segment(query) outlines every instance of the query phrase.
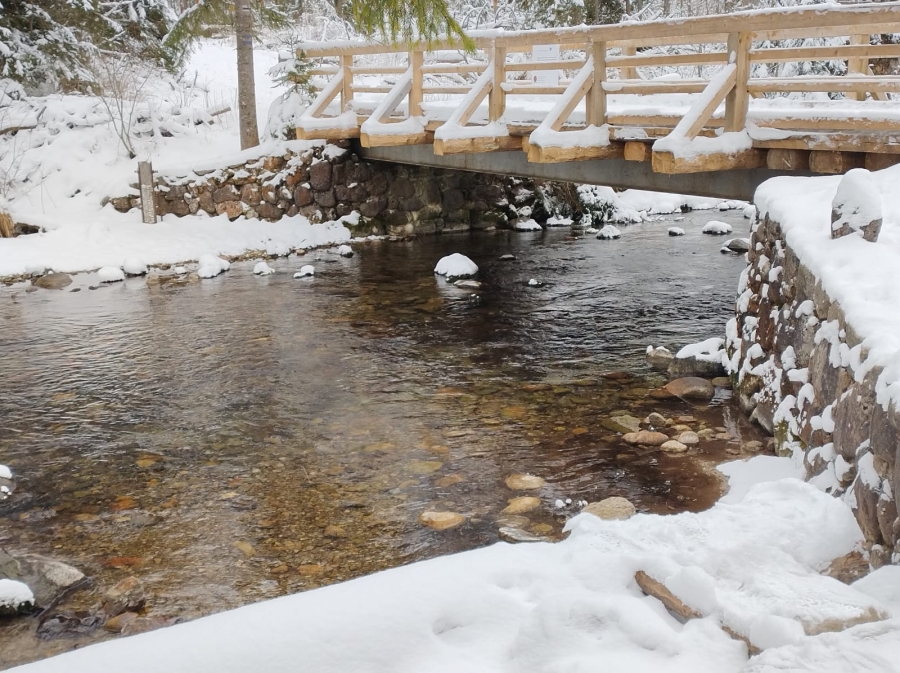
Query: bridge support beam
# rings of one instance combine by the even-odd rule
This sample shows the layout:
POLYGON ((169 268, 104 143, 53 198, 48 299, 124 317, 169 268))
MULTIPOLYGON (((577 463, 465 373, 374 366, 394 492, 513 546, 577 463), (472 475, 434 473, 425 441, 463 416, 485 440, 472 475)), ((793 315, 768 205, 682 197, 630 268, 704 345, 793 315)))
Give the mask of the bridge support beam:
POLYGON ((662 174, 653 172, 648 162, 627 161, 623 159, 588 160, 557 163, 530 163, 523 151, 506 151, 438 156, 427 145, 363 148, 357 145, 356 150, 362 158, 372 161, 384 161, 458 170, 525 177, 541 180, 600 185, 625 189, 629 188, 731 199, 751 200, 757 186, 769 178, 784 175, 810 175, 808 171, 785 171, 760 168, 678 174, 662 174))

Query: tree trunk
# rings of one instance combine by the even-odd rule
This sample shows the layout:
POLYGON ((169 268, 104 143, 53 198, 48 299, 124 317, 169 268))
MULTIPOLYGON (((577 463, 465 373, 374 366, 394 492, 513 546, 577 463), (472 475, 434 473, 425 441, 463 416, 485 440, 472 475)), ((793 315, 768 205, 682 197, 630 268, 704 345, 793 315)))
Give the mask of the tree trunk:
POLYGON ((235 19, 237 43, 238 97, 238 109, 241 144, 241 150, 259 145, 259 136, 257 123, 253 58, 253 40, 251 28, 252 16, 245 0, 235 0, 235 19))

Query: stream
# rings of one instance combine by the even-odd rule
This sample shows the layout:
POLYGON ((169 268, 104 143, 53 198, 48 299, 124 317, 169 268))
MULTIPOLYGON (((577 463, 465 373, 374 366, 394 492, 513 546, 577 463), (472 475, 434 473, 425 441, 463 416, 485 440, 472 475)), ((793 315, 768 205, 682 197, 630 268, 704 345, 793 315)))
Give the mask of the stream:
POLYGON ((741 441, 761 439, 721 389, 711 405, 656 399, 648 393, 666 381, 644 361, 648 343, 672 348, 724 333, 745 258, 718 252, 724 239, 699 233, 710 218, 731 222, 737 236, 748 236, 749 224, 738 211, 686 213, 683 238, 666 235, 676 215, 622 228, 622 239, 603 242, 564 228, 532 233, 502 231, 426 237, 413 241, 356 243, 350 260, 325 250, 269 261, 277 274, 258 278, 247 261, 214 279, 183 285, 152 283, 141 277, 99 288, 94 274, 80 274, 65 291, 29 290, 26 284, 0 288, 0 345, 4 354, 0 379, 0 460, 17 474, 17 493, 0 507, 0 547, 56 557, 84 571, 91 581, 53 609, 68 620, 15 619, 0 623, 0 669, 115 636, 92 622, 104 591, 129 575, 139 578, 147 597, 142 628, 152 628, 426 559, 496 543, 500 526, 511 526, 555 540, 578 508, 564 502, 625 496, 644 512, 703 511, 717 499, 722 487, 711 466, 741 455, 741 441), (686 455, 629 446, 601 423, 615 413, 694 417, 691 428, 724 428, 734 439, 705 441, 686 455), (459 251, 480 265, 481 290, 459 289, 431 273, 438 258, 459 251), (461 512, 467 523, 453 530, 435 531, 417 522, 425 510, 461 512), (538 491, 511 491, 503 481, 516 472, 538 475, 548 482, 538 491), (500 514, 509 498, 536 494, 542 506, 526 514, 500 514), (296 280, 290 275, 306 262, 316 265, 315 278, 296 280))

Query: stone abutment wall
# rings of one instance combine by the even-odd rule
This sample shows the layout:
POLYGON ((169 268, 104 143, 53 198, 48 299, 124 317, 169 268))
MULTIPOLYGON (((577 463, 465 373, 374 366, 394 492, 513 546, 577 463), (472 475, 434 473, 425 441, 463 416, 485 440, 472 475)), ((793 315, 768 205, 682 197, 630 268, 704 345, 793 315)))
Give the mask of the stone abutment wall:
MULTIPOLYGON (((314 222, 332 221, 359 212, 360 219, 348 218, 345 222, 355 235, 412 235, 506 227, 518 217, 531 217, 541 221, 550 215, 549 209, 566 211, 565 188, 551 183, 538 184, 530 180, 413 166, 363 161, 344 145, 328 145, 294 150, 289 143, 283 153, 203 172, 181 174, 159 171, 156 184, 156 208, 159 215, 187 216, 204 212, 210 215, 224 215, 232 220, 242 217, 273 221, 289 216, 302 215, 314 222)), ((140 206, 135 184, 133 195, 111 199, 112 205, 122 213, 140 206)))
POLYGON ((870 547, 871 560, 875 565, 900 559, 900 524, 894 495, 900 485, 900 462, 896 456, 900 445, 900 412, 892 405, 886 407, 876 401, 876 382, 882 370, 875 368, 866 371, 862 339, 848 323, 840 306, 827 295, 821 283, 787 246, 780 224, 766 217, 754 227, 748 256, 749 264, 741 276, 736 319, 729 323, 727 347, 736 395, 742 407, 775 436, 780 453, 802 452, 808 479, 825 490, 845 499, 853 508, 870 547))

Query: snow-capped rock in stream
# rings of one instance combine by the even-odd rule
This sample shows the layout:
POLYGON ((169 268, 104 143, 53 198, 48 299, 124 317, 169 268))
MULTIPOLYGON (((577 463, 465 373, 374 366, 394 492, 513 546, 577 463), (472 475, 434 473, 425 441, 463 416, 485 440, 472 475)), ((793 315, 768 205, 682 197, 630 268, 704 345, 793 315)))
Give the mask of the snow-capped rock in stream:
POLYGON ((444 276, 450 281, 463 278, 467 278, 475 276, 478 272, 478 266, 469 258, 459 253, 454 253, 440 259, 433 272, 438 275, 444 276))
POLYGON ((212 278, 230 269, 230 262, 211 254, 205 254, 200 257, 199 262, 198 275, 202 278, 212 278))
POLYGON ((265 261, 257 262, 252 272, 256 275, 271 275, 275 273, 275 270, 268 265, 265 261))
POLYGON ((733 232, 733 230, 731 225, 727 223, 713 220, 708 222, 702 229, 702 233, 712 235, 725 235, 733 232))
POLYGON ((9 579, 0 579, 0 617, 10 617, 29 612, 34 607, 34 596, 30 588, 25 584, 21 582, 9 579))
POLYGON ((608 224, 601 228, 596 238, 602 240, 610 240, 617 239, 621 237, 621 233, 619 229, 611 224, 608 224))
POLYGON ((148 271, 147 265, 141 258, 135 257, 129 257, 125 259, 122 267, 124 272, 128 276, 139 276, 146 275, 148 271))
POLYGON ((304 265, 298 272, 294 273, 293 278, 298 278, 311 277, 315 275, 315 270, 314 266, 310 265, 304 265))
POLYGON ((97 271, 99 280, 102 283, 113 283, 123 281, 125 278, 125 274, 121 268, 112 266, 104 266, 97 271))

